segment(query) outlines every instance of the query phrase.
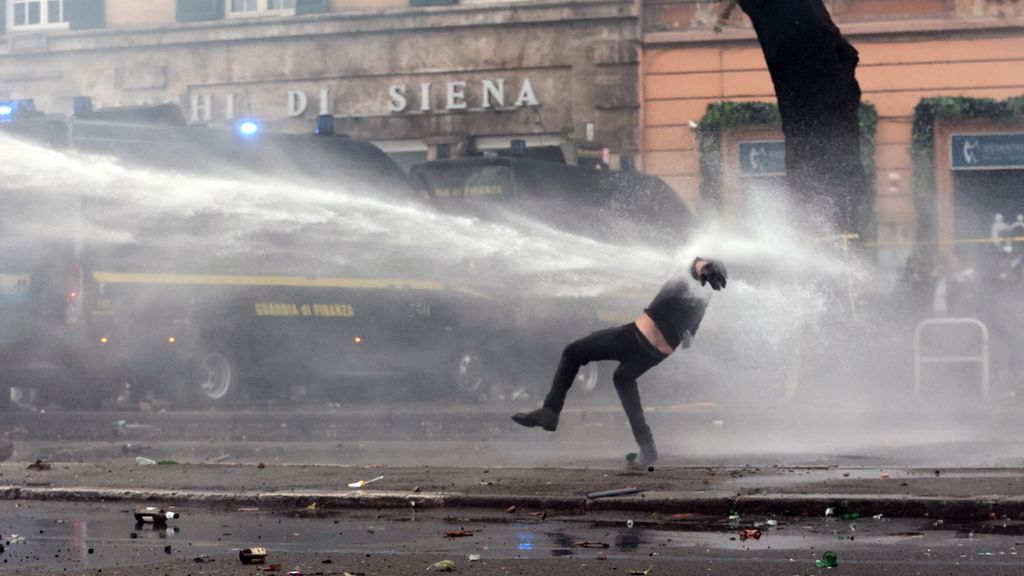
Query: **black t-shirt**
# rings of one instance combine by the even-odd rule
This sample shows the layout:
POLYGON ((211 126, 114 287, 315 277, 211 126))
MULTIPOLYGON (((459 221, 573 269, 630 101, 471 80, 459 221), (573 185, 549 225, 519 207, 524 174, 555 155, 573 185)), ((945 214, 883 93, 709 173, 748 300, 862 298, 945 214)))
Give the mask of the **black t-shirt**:
POLYGON ((664 284, 649 306, 645 310, 671 347, 676 348, 682 343, 688 348, 690 338, 695 335, 705 313, 710 297, 699 294, 700 286, 690 275, 689 271, 675 276, 664 284))

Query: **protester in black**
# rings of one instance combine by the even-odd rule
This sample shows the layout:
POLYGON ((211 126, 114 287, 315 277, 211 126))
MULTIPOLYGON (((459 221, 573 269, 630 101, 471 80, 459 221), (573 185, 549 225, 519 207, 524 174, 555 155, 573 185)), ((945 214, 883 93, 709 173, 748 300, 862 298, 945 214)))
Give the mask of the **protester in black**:
POLYGON ((534 411, 514 414, 511 419, 525 427, 540 427, 550 432, 556 429, 565 398, 581 366, 593 361, 614 360, 620 363, 613 375, 613 382, 641 452, 640 464, 647 465, 657 460, 657 452, 651 431, 646 422, 639 396, 637 378, 669 356, 679 346, 688 347, 702 320, 711 294, 701 288, 708 284, 716 291, 726 287, 727 275, 724 265, 716 261, 696 257, 686 273, 675 276, 666 282, 650 304, 634 322, 621 326, 600 330, 571 343, 564 350, 550 389, 542 407, 534 411))

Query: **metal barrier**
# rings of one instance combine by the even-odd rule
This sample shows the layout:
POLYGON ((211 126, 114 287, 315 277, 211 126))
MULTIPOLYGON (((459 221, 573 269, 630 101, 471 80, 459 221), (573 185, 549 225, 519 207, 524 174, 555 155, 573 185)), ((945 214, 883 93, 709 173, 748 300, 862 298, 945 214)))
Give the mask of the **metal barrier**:
POLYGON ((975 318, 932 318, 920 322, 915 330, 914 347, 915 363, 914 367, 915 379, 915 393, 919 398, 921 394, 921 370, 922 364, 941 364, 974 363, 981 364, 982 372, 982 380, 981 384, 983 397, 987 398, 989 394, 989 333, 984 323, 975 318), (954 325, 975 328, 980 332, 982 338, 980 355, 974 356, 949 355, 921 356, 921 337, 926 328, 933 326, 949 326, 954 325))

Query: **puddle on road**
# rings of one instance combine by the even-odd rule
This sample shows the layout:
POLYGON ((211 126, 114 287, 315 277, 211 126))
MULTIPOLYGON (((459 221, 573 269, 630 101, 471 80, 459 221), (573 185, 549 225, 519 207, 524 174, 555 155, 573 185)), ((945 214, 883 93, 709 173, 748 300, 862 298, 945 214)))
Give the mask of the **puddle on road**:
POLYGON ((274 552, 307 553, 327 557, 332 553, 400 554, 419 553, 459 556, 478 553, 487 558, 541 558, 567 556, 593 557, 599 550, 609 558, 674 557, 710 550, 805 551, 843 545, 872 546, 915 543, 955 537, 955 532, 970 529, 962 525, 944 533, 922 532, 921 522, 865 519, 855 523, 817 519, 782 519, 778 527, 762 526, 762 538, 740 541, 738 529, 753 527, 753 518, 735 524, 723 519, 699 518, 669 524, 638 518, 633 528, 615 524, 609 516, 578 517, 568 521, 553 520, 489 521, 479 518, 445 518, 442 512, 387 511, 381 514, 358 512, 334 515, 282 515, 259 511, 220 511, 180 508, 181 518, 171 521, 165 529, 136 525, 129 505, 98 505, 38 502, 24 503, 0 502, 0 541, 6 549, 0 556, 0 572, 28 568, 104 568, 194 558, 203 554, 226 558, 237 557, 238 549, 261 545, 274 552), (472 532, 472 537, 445 538, 444 532, 462 529, 472 532), (607 544, 607 548, 582 547, 582 542, 607 544))

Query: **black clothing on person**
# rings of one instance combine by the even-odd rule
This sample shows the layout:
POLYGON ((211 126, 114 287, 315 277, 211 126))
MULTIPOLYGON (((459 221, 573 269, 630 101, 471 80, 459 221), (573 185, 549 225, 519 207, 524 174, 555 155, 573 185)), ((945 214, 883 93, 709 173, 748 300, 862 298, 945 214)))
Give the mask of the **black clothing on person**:
POLYGON ((668 357, 647 341, 634 322, 625 325, 597 331, 566 346, 555 374, 551 388, 544 402, 544 408, 556 413, 561 413, 566 395, 573 383, 580 367, 594 361, 617 360, 620 364, 613 374, 613 382, 637 442, 644 450, 655 454, 652 434, 644 416, 637 385, 637 378, 668 357))
MULTIPOLYGON (((515 414, 511 418, 520 425, 554 431, 567 394, 578 374, 580 367, 595 361, 614 360, 620 363, 613 375, 613 383, 643 456, 641 462, 649 464, 658 459, 652 433, 646 422, 638 389, 637 379, 669 356, 647 339, 635 322, 597 331, 566 345, 542 408, 529 412, 515 414)), ((699 295, 698 289, 708 282, 715 291, 724 288, 727 280, 724 266, 717 262, 697 258, 687 274, 677 275, 666 282, 645 311, 673 350, 682 343, 687 346, 700 325, 707 307, 708 299, 699 295), (694 265, 702 260, 706 263, 699 276, 694 265)))
POLYGON ((688 348, 690 339, 695 335, 706 311, 708 300, 695 293, 690 287, 695 282, 685 275, 677 275, 665 283, 648 307, 644 310, 672 348, 677 348, 681 344, 688 348))

